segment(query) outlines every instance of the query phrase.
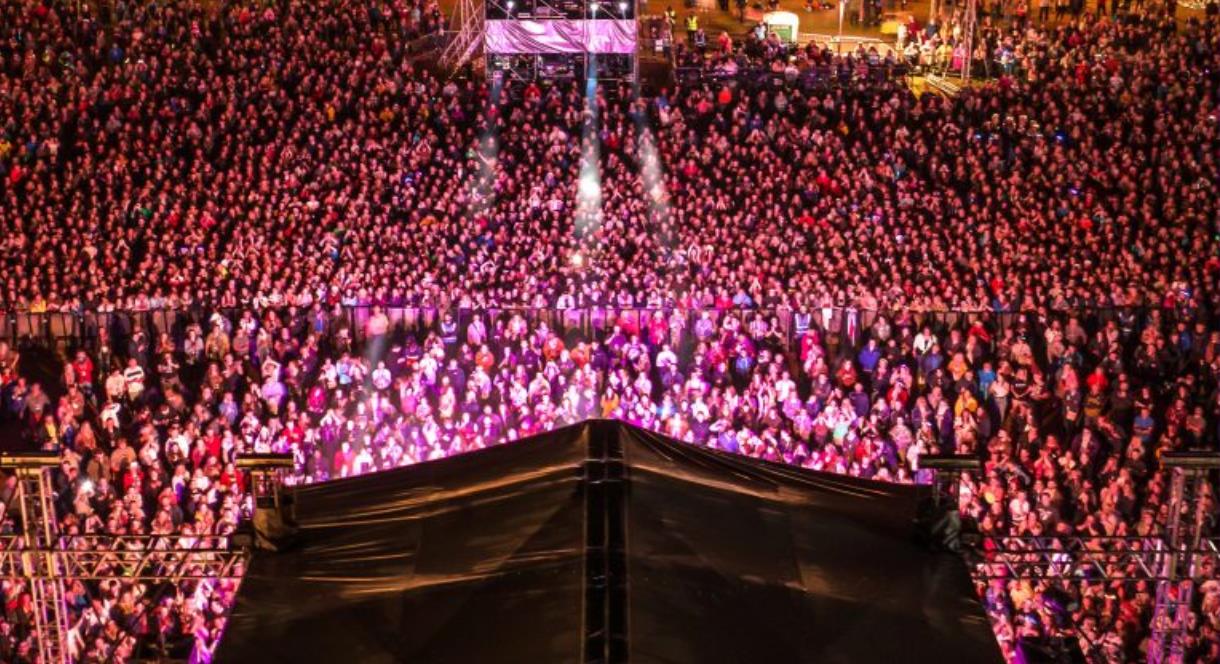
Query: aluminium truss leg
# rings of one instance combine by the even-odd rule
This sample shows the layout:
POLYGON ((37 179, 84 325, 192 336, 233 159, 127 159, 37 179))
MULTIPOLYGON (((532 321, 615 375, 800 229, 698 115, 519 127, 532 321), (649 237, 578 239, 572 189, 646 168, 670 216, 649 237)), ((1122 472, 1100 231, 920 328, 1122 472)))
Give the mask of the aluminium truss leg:
POLYGON ((484 34, 484 25, 483 21, 485 9, 482 5, 476 6, 474 0, 460 0, 455 8, 453 21, 455 25, 456 33, 443 51, 439 59, 441 66, 451 71, 455 72, 468 62, 477 57, 483 44, 484 34))
POLYGON ((967 0, 965 19, 963 47, 964 53, 961 72, 961 77, 964 83, 969 81, 971 77, 971 68, 973 56, 974 42, 974 36, 976 25, 977 0, 967 0))
POLYGON ((1162 558, 1162 578, 1158 581, 1152 623, 1152 631, 1147 654, 1149 664, 1180 664, 1184 655, 1182 638, 1184 634, 1185 618, 1189 611, 1191 584, 1189 580, 1179 582, 1178 576, 1178 557, 1182 549, 1181 526, 1181 507, 1184 503, 1186 472, 1175 468, 1171 482, 1170 510, 1167 537, 1167 549, 1162 558))
POLYGON ((19 469, 18 474, 18 487, 23 533, 23 571, 29 584, 33 603, 38 654, 42 664, 66 664, 72 662, 68 646, 68 623, 63 582, 50 551, 55 547, 56 525, 50 471, 46 469, 19 469))
POLYGON ((68 636, 69 632, 63 583, 61 579, 36 578, 31 581, 32 597, 35 608, 36 623, 38 630, 38 646, 43 662, 59 664, 72 662, 72 657, 68 645, 68 636))

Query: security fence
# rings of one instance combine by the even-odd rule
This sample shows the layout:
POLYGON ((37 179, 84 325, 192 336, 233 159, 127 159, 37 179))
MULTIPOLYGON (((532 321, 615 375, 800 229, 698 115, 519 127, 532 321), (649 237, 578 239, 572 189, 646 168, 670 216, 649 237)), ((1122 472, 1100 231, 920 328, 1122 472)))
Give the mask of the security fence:
POLYGON ((531 329, 543 323, 566 339, 599 342, 618 332, 654 343, 670 343, 676 346, 720 336, 727 318, 735 318, 742 336, 776 350, 796 350, 807 331, 816 332, 823 344, 855 346, 870 337, 885 339, 915 333, 926 327, 941 336, 955 329, 980 336, 991 344, 1016 325, 1030 334, 1032 343, 1038 344, 1046 325, 1075 318, 1089 335, 1113 322, 1126 339, 1152 324, 1164 329, 1168 324, 1204 322, 1213 330, 1216 322, 1200 311, 1157 307, 1046 309, 1036 311, 956 310, 930 311, 913 309, 869 310, 852 307, 696 308, 668 307, 495 307, 479 308, 351 304, 334 306, 164 309, 144 311, 0 312, 0 340, 17 347, 33 345, 61 349, 105 350, 117 356, 128 356, 133 343, 156 349, 169 345, 180 350, 190 328, 196 326, 203 337, 219 324, 232 332, 243 326, 254 331, 273 323, 278 334, 281 327, 300 339, 313 332, 325 343, 359 349, 366 343, 373 317, 384 312, 387 341, 437 334, 447 342, 466 341, 471 325, 481 325, 486 331, 483 338, 498 338, 496 330, 518 319, 531 329))

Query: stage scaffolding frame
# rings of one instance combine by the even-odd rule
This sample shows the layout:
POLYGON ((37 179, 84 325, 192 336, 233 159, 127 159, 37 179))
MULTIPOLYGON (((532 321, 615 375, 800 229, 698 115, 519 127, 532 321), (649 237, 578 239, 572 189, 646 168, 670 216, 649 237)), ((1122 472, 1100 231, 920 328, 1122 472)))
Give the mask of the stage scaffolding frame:
POLYGON ((514 19, 532 20, 537 19, 592 19, 595 12, 590 8, 595 5, 607 18, 611 7, 610 2, 597 2, 593 0, 483 0, 484 17, 490 13, 501 15, 514 19), (579 16, 577 16, 577 7, 579 7, 579 16))
POLYGON ((1176 555, 1168 555, 1163 558, 1162 575, 1158 582, 1152 622, 1152 636, 1148 651, 1148 664, 1182 664, 1185 660, 1187 631, 1195 581, 1203 560, 1210 558, 1216 563, 1217 540, 1204 540, 1205 514, 1202 509, 1210 472, 1220 466, 1220 453, 1186 453, 1163 454, 1163 462, 1171 474, 1168 534, 1169 546, 1176 555), (1193 518, 1189 524, 1189 534, 1183 532, 1182 511, 1191 511, 1193 518))
POLYGON ((57 545, 50 548, 25 548, 22 535, 0 535, 0 576, 11 578, 31 576, 27 571, 32 560, 39 559, 50 563, 34 569, 55 571, 53 576, 36 570, 34 578, 48 577, 64 580, 100 580, 110 578, 135 579, 152 582, 233 578, 246 557, 246 551, 235 547, 215 547, 201 548, 180 546, 181 536, 110 535, 95 535, 59 538, 57 545))
POLYGON ((590 6, 598 3, 587 0, 492 0, 457 0, 450 23, 454 28, 454 38, 448 43, 439 60, 441 66, 450 71, 456 71, 472 61, 487 61, 484 46, 485 21, 489 13, 511 17, 515 16, 525 19, 567 17, 571 12, 572 4, 581 5, 582 18, 589 18, 590 6), (532 8, 523 12, 526 1, 532 8))
POLYGON ((50 470, 59 460, 55 457, 42 456, 27 463, 17 464, 14 469, 17 477, 16 499, 22 524, 22 534, 13 540, 22 550, 12 574, 5 570, 5 577, 27 579, 33 603, 38 656, 43 663, 72 662, 68 640, 67 610, 64 585, 65 577, 53 557, 39 554, 54 546, 57 525, 55 515, 50 470))
MULTIPOLYGON (((71 645, 64 585, 71 582, 120 579, 126 582, 176 582, 186 580, 238 579, 252 551, 250 545, 238 545, 236 535, 192 537, 190 546, 183 535, 109 535, 103 534, 63 535, 58 532, 52 474, 60 462, 59 455, 41 453, 29 455, 0 455, 0 467, 13 472, 18 480, 13 499, 18 505, 21 522, 20 533, 0 535, 0 576, 25 580, 33 600, 37 655, 42 664, 71 664, 75 659, 71 645)), ((253 455, 251 459, 239 459, 238 466, 249 473, 256 507, 261 502, 278 512, 281 508, 282 472, 292 466, 291 455, 253 455)))
POLYGON ((441 67, 452 72, 456 72, 470 62, 480 60, 485 61, 484 47, 485 9, 482 3, 476 4, 475 0, 459 0, 455 6, 451 22, 454 27, 454 35, 443 51, 438 61, 441 67))
POLYGON ((1183 548, 1174 552, 1161 537, 1124 537, 1118 536, 1080 537, 1007 536, 982 538, 980 546, 968 548, 966 558, 974 577, 983 580, 1006 579, 1094 581, 1136 580, 1163 581, 1169 578, 1164 567, 1166 560, 1172 558, 1180 561, 1188 557, 1197 561, 1209 559, 1220 565, 1220 539, 1204 539, 1194 548, 1183 548))
MULTIPOLYGON (((1013 579, 1100 582, 1141 579, 1156 582, 1156 595, 1148 660, 1152 664, 1178 664, 1184 661, 1186 631, 1195 580, 1206 561, 1220 568, 1220 538, 1204 538, 1205 514, 1199 506, 1208 487, 1208 474, 1220 464, 1220 455, 1213 453, 1168 453, 1161 458, 1171 475, 1169 520, 1164 537, 1048 537, 1036 536, 972 537, 963 554, 976 580, 1013 579), (1183 531, 1182 512, 1190 512, 1189 535, 1183 531)), ((1 456, 0 466, 13 470, 18 480, 14 500, 18 504, 22 527, 20 533, 0 536, 0 575, 27 580, 33 600, 38 657, 44 663, 71 664, 65 582, 110 579, 154 582, 236 578, 250 553, 250 546, 236 546, 233 537, 218 536, 193 538, 207 546, 183 546, 183 535, 61 535, 57 532, 52 474, 60 459, 54 455, 41 454, 29 456, 1 456)), ((292 464, 289 455, 259 455, 240 464, 250 474, 255 503, 280 511, 282 475, 292 464)), ((961 472, 970 472, 960 460, 934 474, 934 493, 940 496, 958 487, 961 472)))
MULTIPOLYGON (((444 70, 454 74, 471 62, 478 63, 479 72, 488 76, 499 75, 517 81, 536 80, 543 69, 542 53, 503 54, 499 56, 486 52, 485 43, 486 21, 491 17, 504 17, 496 20, 531 20, 564 19, 586 21, 601 19, 636 18, 639 9, 637 0, 457 0, 451 20, 453 38, 449 40, 438 61, 444 70), (493 65, 492 58, 500 57, 506 60, 526 58, 530 60, 530 67, 493 65)), ((615 81, 623 80, 638 81, 638 53, 625 54, 629 61, 627 78, 620 76, 602 78, 615 81)), ((581 58, 581 78, 589 77, 593 54, 586 52, 569 54, 581 58)))
POLYGON ((963 56, 961 75, 964 84, 971 79, 971 73, 973 57, 974 41, 977 19, 977 0, 967 0, 965 9, 963 35, 963 56))
MULTIPOLYGON (((1204 538, 1206 515, 1203 509, 1211 473, 1220 467, 1220 453, 1207 451, 1165 452, 1161 457, 1162 466, 1170 473, 1169 521, 1162 536, 1124 537, 965 536, 969 541, 962 551, 975 579, 1050 580, 1101 582, 1120 580, 1147 580, 1157 584, 1147 661, 1151 664, 1181 664, 1185 661, 1187 628, 1195 583, 1205 562, 1210 561, 1213 570, 1220 568, 1220 538, 1204 538), (1192 513, 1189 534, 1183 533, 1182 512, 1192 513)), ((934 471, 933 490, 939 501, 944 492, 951 491, 954 498, 959 495, 961 474, 977 471, 978 457, 930 457, 926 467, 934 471)))

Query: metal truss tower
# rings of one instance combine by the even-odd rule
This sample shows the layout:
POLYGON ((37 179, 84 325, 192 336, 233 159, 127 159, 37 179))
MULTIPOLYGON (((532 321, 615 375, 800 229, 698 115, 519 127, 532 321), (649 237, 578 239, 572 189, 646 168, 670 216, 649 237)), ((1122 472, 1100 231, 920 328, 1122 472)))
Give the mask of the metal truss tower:
POLYGON ((961 76, 964 84, 970 80, 973 57, 974 42, 977 20, 977 0, 967 0, 965 12, 963 19, 963 45, 964 55, 962 66, 961 76))
POLYGON ((1207 516, 1203 507, 1216 497, 1205 495, 1211 485, 1208 481, 1210 472, 1220 467, 1220 454, 1207 452, 1165 453, 1162 458, 1164 465, 1171 474, 1167 554, 1163 557, 1161 577, 1158 581, 1152 623, 1152 636, 1147 655, 1150 664, 1183 664, 1186 654, 1186 640, 1195 581, 1203 559, 1216 555, 1217 541, 1202 538, 1207 516), (1190 515, 1189 531, 1184 530, 1182 520, 1184 510, 1190 515))
MULTIPOLYGON (((962 552, 975 579, 1071 580, 1076 579, 1114 580, 1139 579, 1156 582, 1156 594, 1148 655, 1149 664, 1182 664, 1185 659, 1187 629, 1195 579, 1206 560, 1220 566, 1220 538, 1204 538, 1207 515, 1203 507, 1216 498, 1208 495, 1210 473, 1220 467, 1218 452, 1165 452, 1161 458, 1162 465, 1171 475, 1169 520, 1164 537, 1054 537, 1036 536, 982 537, 962 552), (1190 513, 1189 533, 1183 529, 1182 512, 1190 513), (1193 480, 1193 492, 1188 490, 1188 480, 1193 480)), ((934 457, 922 466, 935 471, 934 489, 938 494, 957 486, 960 476, 978 458, 934 457)))
MULTIPOLYGON (((195 541, 211 542, 210 546, 188 545, 178 535, 62 535, 58 533, 52 475, 61 458, 55 454, 0 455, 0 466, 16 474, 17 488, 14 498, 19 507, 21 527, 19 534, 0 536, 0 577, 25 579, 33 600, 38 660, 44 664, 71 664, 76 658, 72 643, 64 588, 66 582, 118 578, 127 581, 153 582, 237 578, 251 550, 233 544, 234 537, 191 538, 195 541)), ((255 459, 239 460, 242 468, 250 473, 256 498, 266 497, 276 511, 280 509, 280 474, 292 465, 292 455, 252 455, 255 459)))
POLYGON ((17 499, 22 528, 20 535, 12 540, 19 552, 14 569, 4 571, 6 576, 26 579, 32 597, 39 658, 42 662, 58 664, 71 661, 68 638, 67 609, 65 602, 63 576, 54 558, 45 553, 53 548, 56 542, 57 528, 50 471, 58 462, 58 457, 38 456, 14 465, 17 478, 17 499))
POLYGON ((452 22, 454 29, 454 36, 446 46, 439 59, 440 66, 449 71, 456 71, 471 61, 483 56, 485 11, 482 4, 476 4, 475 0, 459 0, 455 7, 452 22))

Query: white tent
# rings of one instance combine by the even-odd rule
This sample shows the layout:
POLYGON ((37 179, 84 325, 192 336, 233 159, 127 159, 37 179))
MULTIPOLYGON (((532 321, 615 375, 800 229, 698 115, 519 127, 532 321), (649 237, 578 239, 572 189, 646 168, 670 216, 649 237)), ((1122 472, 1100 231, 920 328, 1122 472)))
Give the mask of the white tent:
POLYGON ((799 34, 799 18, 796 13, 785 11, 775 11, 764 14, 762 21, 768 33, 775 33, 782 41, 790 43, 797 43, 799 34))

